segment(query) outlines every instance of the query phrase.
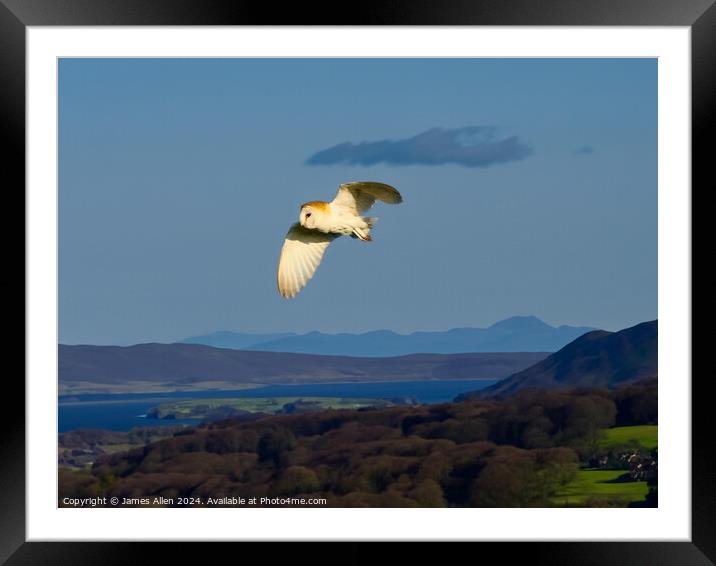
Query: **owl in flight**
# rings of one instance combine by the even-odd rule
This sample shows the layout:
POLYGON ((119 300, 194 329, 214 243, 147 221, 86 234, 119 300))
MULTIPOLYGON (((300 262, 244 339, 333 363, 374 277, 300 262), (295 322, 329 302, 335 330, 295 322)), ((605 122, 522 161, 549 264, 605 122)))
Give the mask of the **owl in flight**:
POLYGON ((377 217, 361 216, 370 209, 377 200, 390 204, 402 203, 402 197, 396 189, 386 184, 375 182, 351 182, 340 185, 333 202, 313 201, 303 204, 300 209, 299 222, 293 224, 286 235, 278 263, 277 280, 279 293, 286 298, 292 298, 304 287, 314 274, 328 245, 335 239, 343 235, 349 236, 364 241, 372 241, 370 230, 377 222, 377 217))

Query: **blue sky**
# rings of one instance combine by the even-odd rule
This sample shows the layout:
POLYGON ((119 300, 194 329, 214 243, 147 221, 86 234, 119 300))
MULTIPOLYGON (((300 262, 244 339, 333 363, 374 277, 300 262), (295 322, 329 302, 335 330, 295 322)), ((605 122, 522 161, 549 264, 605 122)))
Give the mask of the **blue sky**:
POLYGON ((150 341, 167 342, 220 329, 251 332, 290 331, 356 332, 384 328, 402 332, 488 325, 512 315, 533 314, 552 324, 588 325, 615 330, 657 317, 657 62, 651 59, 61 59, 59 69, 59 261, 60 342, 65 343, 128 344, 150 341), (339 184, 351 180, 378 180, 398 187, 405 199, 400 206, 377 205, 372 213, 380 218, 372 244, 342 238, 331 245, 312 282, 293 300, 282 299, 276 291, 275 268, 283 238, 303 201, 332 199, 339 184))

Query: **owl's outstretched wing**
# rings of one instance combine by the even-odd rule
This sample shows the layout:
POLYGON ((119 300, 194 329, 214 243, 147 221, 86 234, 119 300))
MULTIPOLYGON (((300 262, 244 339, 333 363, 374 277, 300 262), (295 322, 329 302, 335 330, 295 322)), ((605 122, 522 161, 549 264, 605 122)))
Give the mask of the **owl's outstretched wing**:
POLYGON ((279 293, 286 298, 292 298, 303 288, 312 277, 321 261, 327 247, 338 235, 325 233, 303 227, 298 223, 294 223, 286 235, 279 259, 277 274, 277 281, 279 293))
POLYGON ((397 204, 402 202, 402 197, 396 189, 386 184, 377 182, 351 182, 341 184, 334 200, 330 203, 332 207, 343 207, 349 209, 357 214, 361 214, 369 210, 377 200, 390 204, 397 204))

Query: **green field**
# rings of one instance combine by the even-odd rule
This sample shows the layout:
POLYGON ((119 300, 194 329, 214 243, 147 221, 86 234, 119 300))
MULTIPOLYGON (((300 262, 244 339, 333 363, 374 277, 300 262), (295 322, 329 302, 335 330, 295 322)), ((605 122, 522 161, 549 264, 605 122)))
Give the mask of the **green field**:
MULTIPOLYGON (((552 503, 559 506, 580 506, 585 504, 589 499, 594 498, 605 500, 621 500, 624 505, 632 502, 644 500, 649 488, 645 481, 635 482, 608 483, 624 474, 627 470, 599 470, 589 469, 577 471, 577 477, 551 498, 552 503)), ((605 430, 605 435, 598 443, 600 448, 607 449, 614 447, 627 445, 634 441, 638 442, 641 446, 649 450, 658 446, 658 425, 640 425, 616 427, 605 430)))
POLYGON ((601 448, 610 448, 614 446, 629 444, 632 439, 648 450, 657 447, 658 443, 658 425, 640 425, 638 426, 626 426, 610 428, 605 431, 605 437, 598 443, 601 448))
POLYGON ((154 416, 161 419, 173 416, 178 419, 194 418, 201 419, 222 408, 230 408, 248 412, 273 414, 280 410, 288 403, 300 402, 304 404, 310 404, 312 409, 318 410, 335 409, 356 409, 364 407, 383 407, 392 406, 390 402, 378 399, 346 398, 314 397, 274 397, 270 398, 228 398, 190 399, 158 405, 154 416))
POLYGON ((553 504, 559 506, 581 506, 591 498, 596 498, 608 500, 620 499, 624 505, 631 502, 644 500, 648 490, 647 482, 605 483, 617 478, 626 472, 622 470, 579 470, 576 478, 551 498, 553 504))

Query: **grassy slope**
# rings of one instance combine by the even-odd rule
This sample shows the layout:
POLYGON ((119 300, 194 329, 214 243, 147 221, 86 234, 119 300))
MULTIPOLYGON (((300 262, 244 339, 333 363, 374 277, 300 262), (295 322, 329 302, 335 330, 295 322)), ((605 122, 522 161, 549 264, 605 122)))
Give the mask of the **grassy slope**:
POLYGON ((657 447, 658 443, 658 425, 639 425, 637 426, 626 426, 610 428, 605 431, 605 437, 599 442, 599 446, 603 448, 609 448, 613 446, 628 444, 631 440, 635 440, 645 448, 650 449, 657 447))
POLYGON ((648 488, 645 482, 604 483, 617 478, 626 472, 622 470, 580 470, 574 480, 557 493, 551 499, 554 504, 559 506, 580 505, 592 498, 602 498, 606 499, 619 498, 623 500, 625 504, 629 502, 643 500, 648 492, 648 488))

